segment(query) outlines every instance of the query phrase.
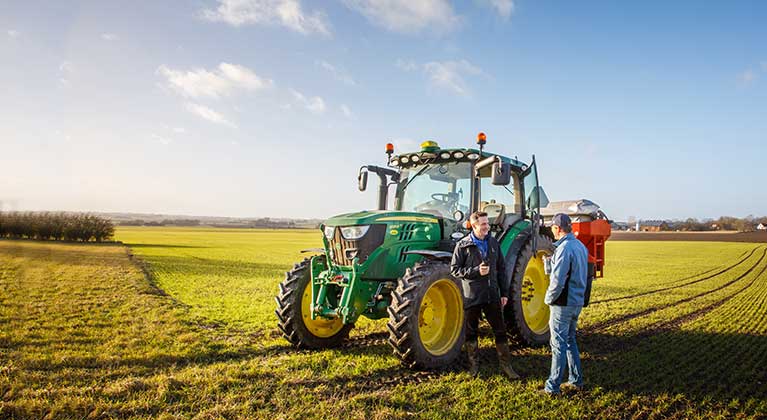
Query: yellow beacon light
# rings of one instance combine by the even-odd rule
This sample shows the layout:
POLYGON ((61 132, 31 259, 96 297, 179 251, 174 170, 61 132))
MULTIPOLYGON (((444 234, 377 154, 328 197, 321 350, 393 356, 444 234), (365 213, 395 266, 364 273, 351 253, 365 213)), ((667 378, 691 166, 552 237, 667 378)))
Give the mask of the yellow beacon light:
POLYGON ((486 136, 484 132, 480 132, 477 137, 477 144, 482 145, 486 144, 486 136))

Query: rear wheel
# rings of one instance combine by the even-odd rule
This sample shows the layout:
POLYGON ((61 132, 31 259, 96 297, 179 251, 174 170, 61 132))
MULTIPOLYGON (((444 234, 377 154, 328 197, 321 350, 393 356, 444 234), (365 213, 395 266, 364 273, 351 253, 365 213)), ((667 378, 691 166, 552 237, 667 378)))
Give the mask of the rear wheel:
POLYGON ((513 273, 511 292, 511 302, 505 308, 505 316, 510 331, 517 336, 528 346, 536 346, 548 344, 550 336, 549 325, 549 306, 544 303, 544 299, 549 283, 549 276, 545 274, 544 268, 543 257, 552 255, 554 250, 551 239, 540 234, 536 239, 536 251, 533 250, 533 242, 531 238, 521 249, 517 257, 513 273))
POLYGON ((464 339, 463 299, 459 281, 451 276, 448 264, 434 262, 418 263, 414 268, 407 270, 404 276, 399 279, 398 286, 392 293, 392 301, 388 309, 389 321, 387 325, 390 335, 388 340, 395 353, 406 366, 413 368, 433 368, 448 365, 459 356, 464 339))
POLYGON ((296 264, 292 270, 286 273, 286 278, 279 284, 280 294, 275 298, 277 305, 275 312, 278 319, 278 326, 287 340, 297 347, 302 348, 325 348, 337 346, 347 337, 353 325, 344 325, 340 318, 330 320, 319 318, 311 319, 311 299, 312 289, 310 267, 310 260, 306 259, 300 263, 296 264))

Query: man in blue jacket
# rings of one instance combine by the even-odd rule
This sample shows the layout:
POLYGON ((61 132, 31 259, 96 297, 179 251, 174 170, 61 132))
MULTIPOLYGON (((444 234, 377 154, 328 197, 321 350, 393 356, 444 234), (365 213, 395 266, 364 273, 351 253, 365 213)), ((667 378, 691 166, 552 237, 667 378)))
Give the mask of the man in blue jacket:
POLYGON ((551 334, 550 342, 552 355, 551 372, 543 390, 547 394, 559 394, 564 372, 565 363, 569 368, 569 381, 567 385, 579 390, 583 388, 583 377, 579 352, 576 340, 576 329, 579 315, 584 305, 587 286, 588 265, 588 252, 584 245, 572 234, 572 224, 568 215, 560 213, 554 216, 551 229, 556 241, 556 250, 552 259, 552 267, 549 286, 544 301, 550 308, 550 318, 549 323, 551 334))

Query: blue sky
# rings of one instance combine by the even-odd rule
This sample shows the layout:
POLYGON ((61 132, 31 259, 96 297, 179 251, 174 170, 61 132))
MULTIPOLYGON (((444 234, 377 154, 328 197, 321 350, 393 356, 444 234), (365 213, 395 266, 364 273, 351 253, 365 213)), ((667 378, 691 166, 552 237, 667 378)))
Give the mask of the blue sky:
POLYGON ((600 204, 611 219, 767 215, 765 160, 767 145, 767 3, 756 1, 722 2, 569 2, 509 0, 410 0, 199 0, 186 2, 50 2, 1 2, 0 9, 0 162, 4 170, 0 191, 1 209, 121 211, 230 216, 321 217, 375 206, 375 187, 362 194, 356 190, 356 171, 361 164, 384 164, 383 145, 392 140, 400 151, 413 149, 429 138, 449 147, 471 146, 479 130, 488 134, 488 150, 528 160, 535 153, 541 180, 551 200, 588 198, 600 204))

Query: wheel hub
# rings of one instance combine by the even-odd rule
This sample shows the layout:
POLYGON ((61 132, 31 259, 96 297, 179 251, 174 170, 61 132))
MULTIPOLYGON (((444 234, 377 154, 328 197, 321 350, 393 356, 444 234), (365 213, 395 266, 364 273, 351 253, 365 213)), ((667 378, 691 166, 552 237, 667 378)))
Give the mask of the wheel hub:
POLYGON ((545 295, 549 282, 549 276, 545 274, 543 260, 544 253, 540 252, 530 259, 525 271, 521 287, 521 303, 526 324, 534 333, 539 334, 545 333, 548 327, 549 308, 544 302, 545 295))

